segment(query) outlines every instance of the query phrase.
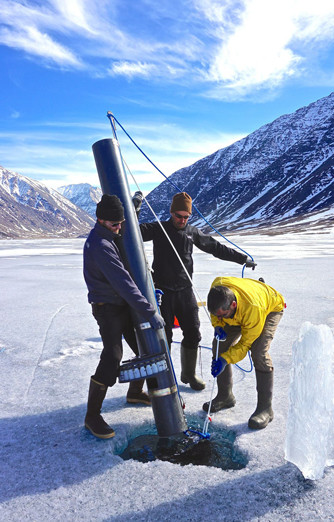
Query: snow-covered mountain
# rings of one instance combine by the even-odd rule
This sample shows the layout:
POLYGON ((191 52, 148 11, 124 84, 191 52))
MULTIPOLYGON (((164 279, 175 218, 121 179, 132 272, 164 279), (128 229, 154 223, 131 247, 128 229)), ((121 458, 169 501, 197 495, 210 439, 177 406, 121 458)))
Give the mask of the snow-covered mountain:
POLYGON ((102 190, 98 187, 94 187, 87 183, 81 183, 79 184, 73 184, 65 186, 62 186, 57 189, 62 195, 70 200, 74 204, 82 209, 95 218, 96 204, 100 201, 102 196, 102 190))
POLYGON ((0 238, 74 237, 87 234, 94 224, 94 220, 86 213, 56 191, 49 188, 41 183, 0 167, 0 238))
MULTIPOLYGON (((147 198, 160 219, 168 219, 170 203, 177 186, 179 190, 188 192, 202 215, 219 231, 270 228, 272 233, 287 230, 326 227, 334 224, 334 92, 332 94, 298 110, 293 114, 285 115, 262 127, 245 138, 172 174, 169 178, 173 185, 166 180, 153 190, 147 198)), ((94 223, 96 204, 101 198, 101 189, 85 183, 60 187, 57 192, 40 183, 0 167, 0 237, 44 237, 57 236, 66 237, 86 234, 94 223)), ((144 201, 142 208, 140 221, 150 221, 155 220, 144 201)), ((204 230, 210 228, 195 211, 191 223, 200 225, 204 230)))
MULTIPOLYGON (((191 195, 196 206, 204 216, 219 230, 228 230, 276 226, 279 223, 292 223, 310 213, 314 216, 325 211, 327 221, 334 222, 334 93, 298 110, 293 114, 285 115, 262 127, 241 140, 174 173, 169 178, 181 191, 185 191, 191 195)), ((172 196, 177 190, 166 180, 148 195, 147 199, 159 217, 165 220, 169 215, 169 209, 172 196)), ((144 202, 141 213, 141 222, 155 220, 144 202)), ((204 224, 195 211, 192 224, 204 224)))

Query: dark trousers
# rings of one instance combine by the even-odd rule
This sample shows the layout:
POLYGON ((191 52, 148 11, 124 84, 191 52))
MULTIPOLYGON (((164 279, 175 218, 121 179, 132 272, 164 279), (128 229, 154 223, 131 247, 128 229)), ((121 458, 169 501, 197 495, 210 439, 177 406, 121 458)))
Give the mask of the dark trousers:
POLYGON ((160 309, 162 315, 166 323, 165 330, 169 347, 171 347, 173 333, 174 317, 176 316, 183 334, 183 339, 182 344, 187 348, 196 350, 201 339, 199 318, 197 301, 191 287, 178 291, 173 291, 162 288, 164 294, 162 297, 162 303, 160 309))
POLYGON ((130 347, 137 356, 138 354, 138 347, 136 339, 132 320, 128 306, 120 306, 106 303, 102 305, 92 304, 92 313, 98 324, 103 344, 103 349, 101 353, 100 360, 93 377, 97 381, 108 386, 114 386, 119 373, 119 367, 123 356, 122 335, 130 347))

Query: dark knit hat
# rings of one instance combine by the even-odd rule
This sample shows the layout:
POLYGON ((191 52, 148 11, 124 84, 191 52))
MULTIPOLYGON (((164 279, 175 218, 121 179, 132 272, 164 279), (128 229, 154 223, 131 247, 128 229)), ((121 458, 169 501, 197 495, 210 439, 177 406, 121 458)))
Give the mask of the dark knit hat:
POLYGON ((190 215, 192 212, 192 198, 185 192, 174 194, 171 205, 170 210, 171 213, 179 211, 185 211, 189 213, 190 215))
POLYGON ((97 204, 96 211, 96 217, 102 220, 120 222, 124 220, 124 209, 122 203, 119 198, 115 195, 103 194, 101 201, 97 204))

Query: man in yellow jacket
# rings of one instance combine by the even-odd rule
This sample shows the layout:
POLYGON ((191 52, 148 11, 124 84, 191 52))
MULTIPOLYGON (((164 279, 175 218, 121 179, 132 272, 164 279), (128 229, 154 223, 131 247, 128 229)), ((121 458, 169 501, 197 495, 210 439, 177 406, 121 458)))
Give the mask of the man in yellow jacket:
MULTIPOLYGON (((234 406, 236 401, 232 391, 232 371, 231 364, 237 363, 243 359, 250 349, 256 375, 258 400, 256 409, 248 421, 248 426, 253 429, 265 428, 274 416, 272 408, 273 378, 273 366, 269 351, 270 345, 283 312, 285 305, 283 296, 273 288, 263 282, 251 279, 231 277, 217 277, 213 282, 207 300, 208 309, 211 315, 211 321, 215 329, 215 338, 213 346, 212 376, 217 377, 218 391, 217 396, 212 400, 211 411, 214 412, 234 406), (219 340, 218 353, 216 344, 219 340)), ((203 409, 208 412, 209 402, 203 404, 203 409)))

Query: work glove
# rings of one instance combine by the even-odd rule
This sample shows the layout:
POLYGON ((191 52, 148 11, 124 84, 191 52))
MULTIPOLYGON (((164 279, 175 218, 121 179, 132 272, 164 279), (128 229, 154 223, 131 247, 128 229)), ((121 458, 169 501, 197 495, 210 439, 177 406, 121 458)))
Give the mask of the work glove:
POLYGON ((136 191, 133 197, 132 196, 132 201, 135 209, 138 214, 140 211, 143 199, 143 193, 140 191, 136 191))
POLYGON ((248 255, 245 263, 245 266, 248 268, 252 268, 253 271, 257 265, 257 263, 255 263, 248 255))
POLYGON ((227 362, 223 357, 219 356, 218 359, 214 359, 212 360, 211 369, 211 373, 214 378, 215 378, 224 371, 225 367, 227 366, 227 362))
POLYGON ((220 341, 225 341, 227 335, 223 328, 219 326, 217 326, 216 328, 215 326, 214 334, 215 338, 219 340, 220 341))
POLYGON ((164 293, 162 290, 158 289, 155 290, 156 301, 159 307, 161 306, 162 302, 162 297, 164 293))
POLYGON ((150 323, 152 328, 155 330, 162 328, 165 326, 165 322, 162 316, 156 312, 149 320, 150 323))

